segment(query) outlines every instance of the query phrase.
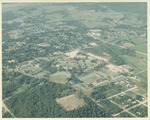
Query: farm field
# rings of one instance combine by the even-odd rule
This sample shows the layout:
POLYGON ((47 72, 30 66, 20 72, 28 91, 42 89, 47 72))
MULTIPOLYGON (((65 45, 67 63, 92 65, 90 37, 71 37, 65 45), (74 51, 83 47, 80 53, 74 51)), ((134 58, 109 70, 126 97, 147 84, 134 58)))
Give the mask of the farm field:
POLYGON ((81 78, 80 79, 85 82, 90 83, 92 83, 101 78, 99 77, 94 73, 92 73, 88 75, 81 78))

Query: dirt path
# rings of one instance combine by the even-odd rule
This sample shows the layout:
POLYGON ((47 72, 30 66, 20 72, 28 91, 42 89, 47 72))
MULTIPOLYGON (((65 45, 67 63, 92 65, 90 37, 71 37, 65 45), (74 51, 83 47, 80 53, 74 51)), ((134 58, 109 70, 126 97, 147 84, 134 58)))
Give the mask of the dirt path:
POLYGON ((145 71, 147 71, 147 69, 140 71, 134 74, 136 74, 136 75, 141 73, 145 71))
MULTIPOLYGON (((112 116, 116 116, 123 112, 127 112, 136 117, 135 115, 128 111, 129 110, 138 106, 142 104, 143 106, 146 101, 142 101, 144 102, 140 102, 140 103, 129 108, 125 109, 119 113, 118 113, 112 116)), ((115 102, 113 102, 114 103, 115 105, 115 102)), ((111 100, 111 102, 112 102, 112 101, 111 100)), ((116 104, 116 105, 117 105, 118 104, 116 104)), ((122 107, 122 109, 123 109, 123 108, 122 107)))
POLYGON ((139 51, 134 51, 136 52, 147 56, 147 54, 139 51))
POLYGON ((15 119, 16 117, 14 115, 7 107, 4 103, 3 101, 2 104, 3 108, 4 106, 5 111, 9 112, 15 119))
POLYGON ((146 99, 148 98, 135 91, 131 91, 145 98, 146 99))
MULTIPOLYGON (((123 112, 127 112, 133 116, 136 117, 135 115, 128 111, 128 109, 126 109, 124 110, 123 107, 116 103, 110 100, 110 102, 111 102, 123 109, 123 111, 120 112, 112 116, 116 116, 123 112)), ((131 107, 130 106, 130 108, 131 108, 131 107)))
POLYGON ((90 53, 88 53, 86 54, 97 59, 102 60, 106 62, 108 62, 108 60, 104 58, 100 57, 90 53))

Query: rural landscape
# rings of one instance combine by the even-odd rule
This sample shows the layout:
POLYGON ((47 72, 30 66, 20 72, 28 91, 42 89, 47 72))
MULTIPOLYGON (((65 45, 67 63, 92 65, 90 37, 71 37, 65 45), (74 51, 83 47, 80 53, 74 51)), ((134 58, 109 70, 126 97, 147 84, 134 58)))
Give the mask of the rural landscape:
POLYGON ((92 3, 87 3, 3 3, 2 6, 2 117, 5 118, 126 118, 148 117, 148 101, 147 68, 147 3, 142 2, 138 3, 92 3))

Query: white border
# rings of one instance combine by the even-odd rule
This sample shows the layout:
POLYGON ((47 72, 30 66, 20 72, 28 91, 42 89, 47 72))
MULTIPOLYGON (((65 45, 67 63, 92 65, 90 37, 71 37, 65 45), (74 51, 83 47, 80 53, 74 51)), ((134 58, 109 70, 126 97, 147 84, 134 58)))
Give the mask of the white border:
MULTIPOLYGON (((148 28, 147 29, 147 36, 148 34, 147 38, 148 44, 147 48, 148 60, 148 80, 149 80, 150 70, 149 71, 150 65, 150 58, 149 54, 150 48, 149 49, 150 45, 149 39, 150 37, 149 30, 150 32, 150 16, 149 18, 150 10, 150 0, 1 0, 0 3, 0 12, 1 10, 0 17, 0 37, 1 35, 0 40, 0 81, 1 87, 0 94, 1 98, 0 100, 2 106, 2 4, 3 3, 16 3, 14 2, 21 3, 30 3, 28 2, 32 3, 47 2, 51 3, 55 3, 72 2, 147 2, 147 19, 148 17, 147 24, 148 28)), ((134 119, 140 120, 138 119, 145 120, 149 120, 150 118, 150 113, 149 115, 150 111, 150 105, 149 103, 148 105, 148 118, 14 118, 13 119, 18 120, 23 119, 27 120, 34 119, 32 120, 37 119, 41 120, 46 119, 44 120, 48 119, 59 120, 57 119, 62 120, 66 120, 66 119, 70 120, 74 119, 75 120, 79 119, 84 120, 92 120, 90 119, 99 120, 111 120, 109 119, 114 120, 136 120, 134 119)), ((150 101, 150 97, 149 93, 150 89, 149 81, 146 81, 148 82, 148 104, 149 102, 150 101)), ((0 109, 0 113, 1 117, 0 118, 3 119, 7 120, 8 119, 12 119, 12 118, 2 118, 2 107, 1 105, 0 109)))

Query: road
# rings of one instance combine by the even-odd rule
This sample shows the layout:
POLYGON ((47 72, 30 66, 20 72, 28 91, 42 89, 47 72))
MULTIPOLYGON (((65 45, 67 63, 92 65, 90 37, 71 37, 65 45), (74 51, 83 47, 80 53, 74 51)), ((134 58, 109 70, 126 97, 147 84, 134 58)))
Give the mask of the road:
MULTIPOLYGON (((123 112, 127 112, 133 116, 136 117, 135 115, 128 111, 128 109, 126 109, 112 116, 116 116, 123 112)), ((123 107, 116 103, 110 100, 110 102, 111 102, 123 109, 123 107)))
POLYGON ((88 96, 88 98, 89 98, 99 106, 103 108, 103 106, 97 102, 97 101, 92 98, 93 97, 88 96))
POLYGON ((136 75, 141 73, 145 71, 147 71, 147 69, 140 71, 134 74, 136 74, 136 75))
MULTIPOLYGON (((122 46, 121 46, 111 43, 101 40, 102 42, 116 46, 121 48, 125 48, 122 46)), ((147 57, 147 54, 139 51, 134 51, 140 54, 146 55, 147 57)))
MULTIPOLYGON (((127 112, 133 116, 136 117, 136 116, 129 111, 127 111, 138 106, 142 104, 144 105, 145 102, 148 102, 146 101, 140 102, 139 100, 139 104, 137 104, 129 108, 125 109, 122 111, 112 116, 116 116, 123 112, 127 112)), ((110 101, 112 102, 117 105, 119 104, 114 103, 116 102, 110 101)), ((121 108, 123 109, 122 106, 121 108)))
POLYGON ((113 97, 117 96, 123 93, 126 94, 124 93, 133 89, 137 88, 137 86, 134 87, 127 90, 114 95, 107 98, 108 99, 112 98, 113 97))
POLYGON ((3 108, 4 106, 5 111, 9 112, 15 119, 16 117, 14 115, 7 107, 4 103, 3 101, 2 104, 3 108))
POLYGON ((147 56, 147 54, 139 51, 134 51, 136 52, 147 56))

